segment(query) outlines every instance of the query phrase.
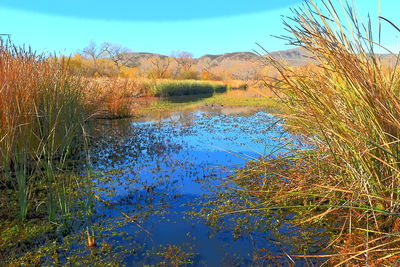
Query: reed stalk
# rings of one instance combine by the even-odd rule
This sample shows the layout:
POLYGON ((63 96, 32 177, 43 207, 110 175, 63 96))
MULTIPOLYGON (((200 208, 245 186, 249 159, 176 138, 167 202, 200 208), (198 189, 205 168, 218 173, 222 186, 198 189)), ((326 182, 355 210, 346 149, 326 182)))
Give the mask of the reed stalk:
POLYGON ((57 217, 56 213, 60 211, 64 214, 68 213, 67 189, 72 183, 64 173, 67 172, 67 165, 79 154, 82 147, 82 127, 90 111, 84 101, 84 84, 79 77, 73 76, 68 72, 67 62, 54 62, 41 55, 37 55, 29 49, 19 48, 9 43, 0 48, 0 152, 0 177, 6 186, 10 186, 15 193, 19 208, 19 216, 23 221, 29 212, 28 207, 36 205, 40 200, 30 198, 32 190, 41 190, 44 185, 47 192, 47 203, 49 219, 53 220, 57 217))
POLYGON ((400 100, 399 95, 400 79, 397 55, 392 55, 397 64, 385 64, 381 55, 377 51, 389 52, 374 41, 375 35, 371 21, 363 24, 355 6, 339 1, 324 0, 320 1, 309 0, 301 8, 293 10, 293 16, 286 20, 285 27, 291 36, 282 38, 306 51, 315 64, 299 68, 288 66, 269 56, 269 60, 280 73, 280 77, 272 87, 290 111, 290 115, 286 116, 288 129, 301 135, 313 149, 300 149, 292 152, 291 161, 286 157, 264 162, 245 175, 249 189, 256 190, 257 195, 265 199, 265 210, 272 208, 294 210, 298 215, 295 220, 299 223, 335 222, 340 224, 329 248, 333 248, 344 253, 330 258, 331 263, 367 264, 380 259, 383 265, 393 263, 397 256, 392 250, 397 246, 391 241, 399 237, 400 191, 400 100), (266 168, 270 170, 270 174, 261 181, 257 180, 258 174, 266 168), (353 254, 357 256, 346 257, 344 252, 353 254), (347 238, 351 240, 346 247, 347 238))

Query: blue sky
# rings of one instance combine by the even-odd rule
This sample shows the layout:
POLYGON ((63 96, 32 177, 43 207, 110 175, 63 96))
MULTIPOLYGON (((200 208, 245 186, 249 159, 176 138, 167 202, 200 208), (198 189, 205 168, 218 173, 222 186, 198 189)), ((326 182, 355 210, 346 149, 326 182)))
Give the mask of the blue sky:
MULTIPOLYGON (((54 1, 47 0, 0 0, 0 33, 10 33, 15 43, 30 45, 34 50, 70 54, 74 53, 85 46, 92 40, 98 43, 108 41, 121 44, 137 52, 153 52, 168 55, 173 51, 182 50, 190 52, 196 56, 242 51, 250 51, 257 48, 256 42, 262 44, 267 50, 272 51, 286 49, 284 42, 270 36, 284 34, 281 15, 289 15, 291 7, 297 7, 303 0, 282 0, 278 1, 266 0, 226 1, 210 0, 194 1, 174 0, 132 1, 124 0, 103 1, 87 0, 54 1)), ((400 0, 381 0, 382 10, 382 15, 390 19, 395 23, 400 25, 398 14, 400 7, 400 0)), ((386 24, 384 24, 384 42, 390 49, 399 50, 399 34, 386 24)), ((377 18, 378 0, 355 0, 361 13, 365 15, 369 12, 371 16, 377 18)))

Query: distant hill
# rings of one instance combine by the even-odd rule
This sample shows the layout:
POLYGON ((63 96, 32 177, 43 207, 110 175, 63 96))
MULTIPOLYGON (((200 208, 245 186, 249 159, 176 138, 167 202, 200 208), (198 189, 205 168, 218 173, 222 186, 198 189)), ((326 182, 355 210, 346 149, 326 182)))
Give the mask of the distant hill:
POLYGON ((396 65, 397 59, 398 56, 394 54, 383 54, 385 55, 381 55, 382 60, 383 64, 390 66, 392 66, 392 67, 396 65))
MULTIPOLYGON (((261 56, 251 52, 237 52, 233 53, 228 53, 217 55, 205 55, 199 58, 194 58, 195 65, 196 64, 207 62, 211 65, 215 66, 227 61, 244 62, 263 62, 261 56)), ((284 50, 272 52, 271 51, 270 55, 279 60, 281 60, 286 63, 293 66, 301 66, 313 61, 311 54, 302 48, 295 48, 293 49, 284 50)), ((146 59, 158 57, 163 58, 168 58, 169 56, 162 55, 153 53, 139 52, 132 52, 130 53, 126 53, 122 56, 124 57, 123 64, 129 66, 136 66, 140 65, 141 61, 146 59)), ((397 57, 396 55, 382 54, 381 57, 384 63, 387 63, 391 65, 395 64, 397 57)))
MULTIPOLYGON (((207 62, 211 65, 215 66, 227 61, 244 62, 262 62, 262 58, 255 53, 249 52, 236 52, 234 53, 228 53, 217 55, 205 55, 199 58, 194 58, 195 65, 196 64, 207 62)), ((308 54, 304 50, 299 48, 294 49, 279 51, 270 54, 278 59, 283 60, 291 65, 304 65, 311 60, 307 58, 308 54)), ((142 60, 146 60, 152 58, 158 57, 163 58, 167 58, 168 56, 152 53, 138 52, 134 52, 130 53, 124 53, 122 63, 130 67, 136 66, 140 65, 142 60)))
POLYGON ((166 56, 154 53, 140 52, 128 52, 130 53, 125 53, 119 56, 122 58, 119 62, 128 67, 135 67, 139 66, 142 62, 144 60, 145 60, 157 57, 164 58, 168 57, 166 56))
MULTIPOLYGON (((223 73, 227 71, 234 74, 232 75, 239 79, 246 79, 263 68, 268 62, 260 55, 250 52, 235 52, 216 55, 206 55, 192 59, 192 68, 197 71, 200 72, 206 69, 211 70, 216 73, 223 73)), ((124 53, 121 61, 124 66, 144 68, 148 68, 154 66, 154 63, 149 63, 150 60, 156 58, 165 59, 169 59, 169 65, 177 64, 173 57, 158 54, 141 52, 139 53, 124 53)), ((314 61, 310 53, 302 48, 296 48, 285 50, 272 52, 269 55, 291 66, 301 66, 314 61)), ((381 54, 383 64, 393 66, 396 61, 396 55, 381 54)))
POLYGON ((220 55, 205 55, 199 58, 198 61, 203 61, 209 59, 215 62, 221 62, 225 60, 229 60, 248 61, 253 61, 260 60, 259 56, 254 53, 250 52, 238 52, 234 53, 228 53, 220 55))
POLYGON ((309 52, 302 48, 296 48, 292 49, 284 50, 270 53, 271 56, 288 64, 288 65, 295 66, 300 66, 304 65, 313 61, 309 52))

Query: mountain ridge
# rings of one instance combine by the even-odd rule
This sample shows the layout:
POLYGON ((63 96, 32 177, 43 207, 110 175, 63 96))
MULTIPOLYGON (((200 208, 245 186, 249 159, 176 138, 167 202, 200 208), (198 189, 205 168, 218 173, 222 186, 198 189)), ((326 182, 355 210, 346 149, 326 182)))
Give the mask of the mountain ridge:
MULTIPOLYGON (((163 55, 155 53, 143 52, 135 52, 125 53, 121 59, 121 64, 130 67, 136 67, 144 69, 154 67, 159 68, 167 65, 171 66, 179 64, 188 64, 191 69, 200 73, 206 70, 216 73, 224 73, 229 72, 239 79, 245 79, 258 73, 265 67, 271 65, 265 57, 268 55, 290 66, 303 66, 310 63, 315 63, 316 61, 308 51, 303 48, 297 48, 277 51, 262 55, 252 52, 235 52, 220 54, 207 54, 197 58, 192 58, 189 53, 178 53, 176 57, 163 55), (180 55, 185 57, 179 58, 180 55)), ((384 65, 393 66, 396 64, 396 56, 388 54, 378 54, 384 65)))
MULTIPOLYGON (((211 61, 214 65, 219 64, 223 62, 228 60, 248 62, 253 62, 262 61, 262 56, 257 54, 253 52, 228 52, 230 53, 218 54, 207 54, 196 58, 192 58, 194 64, 201 62, 207 61, 211 61)), ((292 49, 276 51, 269 54, 278 59, 287 61, 291 65, 304 65, 310 62, 310 57, 307 58, 307 53, 301 48, 294 48, 292 49)), ((122 63, 130 67, 140 65, 140 60, 159 57, 160 58, 170 58, 172 59, 176 57, 164 55, 156 53, 142 52, 127 52, 129 53, 124 53, 122 63)))

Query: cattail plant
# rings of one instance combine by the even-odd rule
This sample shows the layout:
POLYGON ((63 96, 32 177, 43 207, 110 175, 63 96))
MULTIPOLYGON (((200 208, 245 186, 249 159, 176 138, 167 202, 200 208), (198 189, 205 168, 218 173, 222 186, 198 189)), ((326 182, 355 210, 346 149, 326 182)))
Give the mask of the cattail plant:
POLYGON ((44 185, 47 191, 47 203, 50 219, 54 219, 57 210, 67 212, 66 204, 67 197, 65 197, 67 184, 72 182, 67 174, 63 174, 66 164, 73 156, 78 154, 81 146, 82 127, 89 113, 84 101, 84 86, 79 78, 71 76, 67 71, 66 62, 53 62, 43 56, 37 55, 29 49, 19 48, 9 43, 0 47, 0 169, 0 179, 15 191, 19 205, 19 216, 23 221, 29 212, 29 206, 35 204, 35 199, 30 198, 33 190, 44 185))

